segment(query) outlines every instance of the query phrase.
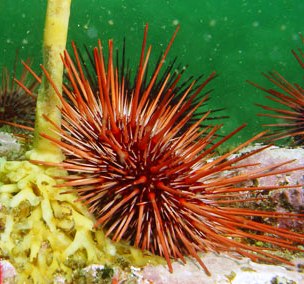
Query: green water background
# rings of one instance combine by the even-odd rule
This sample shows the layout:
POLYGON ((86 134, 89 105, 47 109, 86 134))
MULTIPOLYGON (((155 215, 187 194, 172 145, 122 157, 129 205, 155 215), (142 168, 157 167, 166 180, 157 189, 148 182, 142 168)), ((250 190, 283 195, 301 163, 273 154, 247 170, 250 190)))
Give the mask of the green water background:
MULTIPOLYGON (((69 41, 74 40, 80 47, 85 44, 92 48, 100 37, 105 43, 109 38, 113 38, 116 47, 121 48, 122 39, 126 36, 128 56, 135 67, 138 62, 144 24, 149 23, 149 32, 148 41, 153 47, 152 61, 157 59, 158 55, 165 47, 178 23, 181 27, 170 53, 169 58, 178 57, 180 63, 189 66, 186 76, 190 75, 209 74, 214 70, 220 75, 208 87, 214 89, 209 104, 210 108, 226 107, 224 114, 231 117, 218 123, 224 123, 223 132, 228 132, 245 122, 249 126, 230 141, 230 145, 243 141, 262 130, 261 125, 266 120, 255 115, 260 111, 253 103, 271 104, 262 92, 249 85, 245 80, 250 80, 266 87, 273 87, 260 73, 276 69, 291 82, 302 83, 303 75, 300 67, 291 54, 291 50, 302 46, 299 35, 304 29, 304 0, 253 1, 231 0, 206 1, 192 0, 183 1, 143 0, 72 0, 72 7, 69 32, 69 41)), ((41 51, 46 0, 0 0, 0 66, 5 65, 12 69, 17 48, 22 59, 29 57, 34 61, 34 69, 39 70, 39 65, 42 61, 41 51)))

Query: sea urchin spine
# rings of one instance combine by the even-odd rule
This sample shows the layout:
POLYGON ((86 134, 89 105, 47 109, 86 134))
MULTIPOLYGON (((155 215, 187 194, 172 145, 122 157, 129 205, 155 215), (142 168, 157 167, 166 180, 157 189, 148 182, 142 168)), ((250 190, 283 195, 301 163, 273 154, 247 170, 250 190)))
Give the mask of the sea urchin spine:
MULTIPOLYGON (((185 128, 197 109, 206 101, 208 96, 198 97, 206 84, 214 78, 214 72, 193 91, 194 82, 188 86, 176 104, 171 103, 175 96, 176 87, 181 79, 180 75, 168 85, 170 73, 164 78, 157 94, 150 94, 174 39, 175 33, 148 82, 143 85, 143 79, 146 75, 151 46, 146 51, 147 31, 146 25, 134 89, 125 88, 125 76, 119 77, 119 71, 113 60, 113 42, 109 41, 107 63, 103 53, 104 49, 100 41, 93 52, 94 64, 99 88, 94 92, 86 76, 79 56, 74 46, 75 61, 65 52, 63 58, 68 84, 63 86, 64 96, 57 92, 62 104, 62 129, 53 124, 61 141, 42 133, 40 134, 54 143, 64 151, 67 159, 60 163, 32 161, 43 165, 58 166, 68 170, 70 174, 59 187, 74 187, 69 191, 78 193, 78 199, 87 205, 96 218, 96 227, 102 226, 109 237, 116 241, 124 239, 137 247, 165 257, 170 271, 173 272, 171 258, 185 260, 185 254, 194 257, 208 274, 210 274, 197 252, 211 251, 218 252, 225 251, 246 256, 255 261, 281 262, 290 263, 283 258, 266 251, 266 247, 281 248, 299 250, 294 244, 302 244, 304 239, 303 235, 250 220, 255 216, 262 218, 300 218, 300 215, 236 208, 232 205, 255 201, 247 197, 246 193, 251 191, 274 190, 280 186, 256 187, 242 187, 241 183, 247 180, 291 171, 279 169, 283 164, 264 167, 241 174, 237 174, 238 162, 262 150, 266 147, 238 156, 232 155, 263 135, 259 134, 222 156, 216 156, 214 150, 244 127, 242 126, 219 140, 216 133, 220 126, 209 126, 201 128, 201 123, 208 117, 209 112, 185 128), (267 243, 264 247, 246 243, 247 238, 267 243)), ((47 79, 52 85, 52 79, 43 67, 47 79)), ((253 165, 248 164, 241 167, 248 168, 253 165)))
MULTIPOLYGON (((265 110, 269 111, 269 113, 261 113, 258 115, 272 118, 278 120, 276 123, 266 124, 263 126, 270 127, 272 131, 265 138, 269 141, 275 141, 288 138, 293 138, 291 145, 304 145, 304 88, 299 84, 293 84, 289 82, 281 75, 277 72, 270 72, 264 76, 282 91, 278 91, 273 89, 267 89, 254 83, 250 83, 252 84, 270 95, 265 97, 278 104, 279 107, 271 107, 266 105, 256 104, 260 107, 265 110)), ((304 53, 300 48, 298 52, 292 51, 293 54, 303 69, 304 67, 304 53)), ((304 44, 304 37, 301 38, 304 44)))
MULTIPOLYGON (((35 92, 39 82, 38 80, 37 82, 38 76, 35 75, 35 80, 29 78, 30 70, 32 70, 28 67, 29 61, 26 62, 22 72, 21 77, 19 81, 14 79, 16 75, 16 65, 12 74, 4 67, 2 71, 2 82, 0 90, 0 127, 5 125, 9 125, 13 127, 18 127, 15 129, 21 129, 29 131, 33 130, 35 116, 36 96, 35 92)), ((16 60, 15 66, 17 62, 17 55, 16 60)), ((19 131, 15 131, 18 133, 19 131)))

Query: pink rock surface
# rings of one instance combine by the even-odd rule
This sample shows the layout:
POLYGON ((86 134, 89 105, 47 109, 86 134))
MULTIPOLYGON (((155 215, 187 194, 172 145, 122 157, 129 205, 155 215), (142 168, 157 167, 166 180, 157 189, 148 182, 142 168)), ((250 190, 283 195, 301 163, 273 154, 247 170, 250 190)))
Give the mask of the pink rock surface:
MULTIPOLYGON (((304 213, 304 169, 300 169, 284 174, 279 174, 258 179, 258 183, 260 186, 283 185, 294 186, 294 188, 290 188, 277 190, 267 193, 265 202, 268 202, 270 208, 275 211, 280 212, 285 212, 304 213), (300 187, 295 187, 301 185, 300 187)), ((263 167, 272 166, 289 161, 293 162, 284 165, 277 169, 287 169, 304 167, 304 149, 300 148, 290 149, 273 146, 265 150, 244 160, 239 164, 250 164, 259 163, 258 165, 248 168, 247 170, 254 170, 263 167)), ((278 226, 283 228, 294 229, 304 232, 304 218, 299 218, 298 220, 292 219, 278 219, 278 226)), ((245 152, 261 147, 257 144, 242 151, 245 152)), ((249 181, 247 185, 251 185, 249 181)), ((241 170, 245 172, 246 170, 241 170)))
MULTIPOLYGON (((211 276, 207 276, 203 270, 194 262, 190 260, 184 265, 176 262, 173 264, 174 272, 171 274, 164 266, 148 266, 144 268, 143 273, 144 278, 155 284, 225 284, 261 284, 284 283, 304 283, 304 274, 298 271, 296 267, 287 269, 286 267, 253 263, 253 262, 246 258, 233 259, 223 253, 219 255, 211 253, 208 253, 202 256, 202 259, 211 272, 211 276), (285 282, 275 282, 275 280, 282 280, 283 278, 285 282)), ((299 259, 298 262, 304 264, 304 259, 299 259)))

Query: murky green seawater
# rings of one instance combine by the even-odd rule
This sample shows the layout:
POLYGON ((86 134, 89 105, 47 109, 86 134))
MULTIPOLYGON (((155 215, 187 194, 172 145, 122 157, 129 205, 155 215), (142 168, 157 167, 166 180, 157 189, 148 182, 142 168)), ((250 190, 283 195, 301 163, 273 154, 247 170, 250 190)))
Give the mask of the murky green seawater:
MULTIPOLYGON (((225 107, 230 119, 224 121, 226 132, 246 122, 250 125, 239 135, 244 139, 259 131, 262 119, 255 116, 259 110, 253 103, 265 101, 264 94, 249 85, 245 80, 250 80, 268 87, 272 86, 260 73, 276 69, 292 82, 301 82, 303 78, 301 70, 290 51, 303 46, 298 35, 304 28, 303 16, 304 12, 304 0, 245 1, 235 0, 204 1, 194 0, 173 0, 169 1, 159 0, 72 0, 72 6, 69 35, 69 40, 75 40, 80 47, 83 43, 93 47, 99 37, 104 40, 114 38, 116 46, 120 47, 123 37, 127 38, 128 57, 137 65, 144 24, 149 22, 149 41, 153 46, 152 61, 156 59, 167 43, 177 24, 182 25, 170 54, 170 58, 177 56, 182 64, 189 65, 188 74, 208 74, 215 70, 220 75, 208 88, 214 88, 210 107, 225 107)), ((41 48, 46 0, 0 0, 0 65, 13 66, 16 49, 19 49, 20 58, 33 58, 35 69, 41 62, 41 48)))

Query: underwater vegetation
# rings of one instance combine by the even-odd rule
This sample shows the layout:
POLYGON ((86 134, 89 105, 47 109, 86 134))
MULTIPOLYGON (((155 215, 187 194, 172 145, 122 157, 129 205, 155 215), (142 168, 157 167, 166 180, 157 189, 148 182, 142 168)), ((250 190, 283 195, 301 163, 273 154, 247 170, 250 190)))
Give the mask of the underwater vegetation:
MULTIPOLYGON (((300 84, 288 82, 282 75, 277 72, 272 72, 263 75, 276 86, 280 88, 280 92, 274 89, 266 89, 260 86, 253 84, 268 94, 267 98, 276 103, 277 103, 277 107, 273 107, 258 104, 261 108, 271 112, 259 114, 261 116, 266 116, 275 119, 276 122, 269 124, 265 124, 264 126, 271 129, 271 132, 265 136, 265 139, 272 142, 283 139, 287 139, 291 140, 291 145, 298 146, 303 146, 304 142, 304 89, 300 84)), ((304 53, 300 48, 298 52, 292 51, 294 56, 304 70, 304 53)), ((304 37, 302 36, 302 40, 304 44, 304 37)))
MULTIPOLYGON (((115 265, 123 263, 142 266, 148 263, 161 263, 164 256, 170 272, 173 272, 172 260, 180 260, 185 264, 187 256, 196 259, 206 273, 211 274, 199 255, 203 252, 225 252, 233 257, 244 256, 259 262, 292 264, 289 260, 275 253, 282 250, 303 252, 300 246, 304 244, 303 234, 263 223, 268 219, 303 219, 303 214, 269 211, 248 206, 262 200, 247 194, 291 188, 289 185, 277 185, 259 186, 254 181, 259 178, 283 174, 304 168, 281 168, 292 163, 288 161, 256 168, 257 164, 245 160, 263 152, 268 145, 241 154, 237 152, 264 136, 264 131, 219 156, 217 149, 246 126, 241 126, 223 137, 217 134, 221 125, 209 126, 208 119, 214 111, 201 112, 201 107, 208 101, 209 92, 202 92, 215 76, 215 72, 205 78, 182 80, 183 73, 172 72, 172 63, 163 71, 170 48, 176 35, 176 30, 163 53, 150 74, 148 68, 152 48, 148 43, 148 26, 145 27, 142 46, 139 50, 138 68, 132 73, 125 65, 125 58, 115 58, 113 40, 108 41, 107 49, 100 40, 91 53, 89 62, 85 62, 73 43, 73 55, 63 50, 65 45, 70 1, 49 1, 51 13, 47 12, 45 44, 45 61, 42 67, 43 76, 38 93, 33 150, 27 153, 28 161, 0 161, 0 239, 1 255, 12 262, 20 274, 19 281, 32 280, 36 283, 44 283, 58 276, 64 276, 68 281, 73 282, 73 272, 90 264, 97 263, 115 265), (62 13, 56 23, 55 11, 62 13), (252 186, 243 186, 246 181, 252 181, 252 186)), ((20 85, 30 94, 34 96, 36 91, 27 87, 21 78, 20 85)), ((29 66, 25 69, 33 75, 29 66)))

